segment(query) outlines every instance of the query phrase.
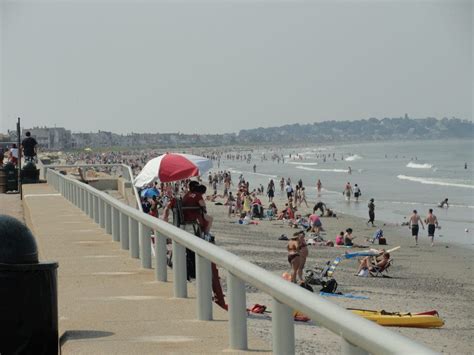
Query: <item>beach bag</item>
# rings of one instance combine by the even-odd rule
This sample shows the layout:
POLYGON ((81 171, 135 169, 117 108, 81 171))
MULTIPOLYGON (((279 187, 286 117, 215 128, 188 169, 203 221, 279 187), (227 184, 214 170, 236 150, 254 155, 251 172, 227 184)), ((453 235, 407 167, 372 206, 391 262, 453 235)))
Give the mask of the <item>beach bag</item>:
POLYGON ((299 285, 303 288, 311 292, 314 292, 312 287, 306 282, 303 282, 299 285))
POLYGON ((384 237, 380 237, 378 240, 378 244, 381 245, 387 245, 387 242, 385 238, 384 237))
POLYGON ((320 292, 329 293, 335 293, 337 289, 337 282, 335 279, 331 279, 324 283, 323 282, 323 287, 320 291, 320 292))

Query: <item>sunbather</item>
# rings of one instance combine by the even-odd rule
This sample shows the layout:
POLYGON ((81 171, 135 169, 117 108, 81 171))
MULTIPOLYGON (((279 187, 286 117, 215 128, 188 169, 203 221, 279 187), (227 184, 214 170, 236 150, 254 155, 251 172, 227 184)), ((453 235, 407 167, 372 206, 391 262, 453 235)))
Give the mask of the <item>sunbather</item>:
POLYGON ((370 272, 381 272, 385 270, 389 263, 390 259, 390 253, 382 251, 382 257, 380 261, 376 256, 375 259, 375 263, 372 262, 370 256, 365 257, 359 260, 359 267, 357 271, 357 276, 369 276, 370 272))

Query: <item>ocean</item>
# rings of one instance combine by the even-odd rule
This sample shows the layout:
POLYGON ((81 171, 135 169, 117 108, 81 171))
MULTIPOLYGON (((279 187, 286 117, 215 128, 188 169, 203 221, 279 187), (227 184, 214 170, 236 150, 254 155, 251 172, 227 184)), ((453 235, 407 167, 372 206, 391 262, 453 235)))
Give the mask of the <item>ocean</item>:
MULTIPOLYGON (((214 170, 230 170, 235 182, 241 173, 251 182, 251 188, 261 183, 266 189, 269 179, 274 179, 279 194, 279 181, 281 177, 291 178, 293 186, 301 178, 306 189, 307 197, 311 204, 319 199, 338 212, 368 218, 367 204, 370 198, 374 198, 376 207, 376 220, 379 226, 384 222, 401 224, 407 220, 415 208, 423 219, 426 216, 429 208, 433 208, 442 228, 436 231, 436 240, 474 246, 473 234, 474 230, 474 142, 467 140, 458 140, 438 141, 427 141, 379 142, 330 145, 309 145, 298 148, 266 149, 253 149, 251 162, 236 160, 222 160, 219 167, 214 163, 214 170), (358 202, 347 202, 342 194, 344 187, 347 182, 360 187, 362 195, 358 202), (285 156, 285 162, 276 163, 270 159, 273 153, 285 156), (320 178, 323 188, 321 196, 317 197, 316 182, 320 178), (437 205, 445 198, 449 199, 449 208, 438 208, 437 205), (324 163, 321 154, 332 154, 324 163), (252 171, 256 163, 256 174, 252 171), (261 160, 264 153, 267 160, 261 160), (348 167, 353 171, 348 175, 348 167)), ((426 231, 422 231, 420 239, 427 236, 426 231)), ((407 237, 411 235, 407 227, 407 237)), ((346 228, 351 226, 340 226, 346 228)))

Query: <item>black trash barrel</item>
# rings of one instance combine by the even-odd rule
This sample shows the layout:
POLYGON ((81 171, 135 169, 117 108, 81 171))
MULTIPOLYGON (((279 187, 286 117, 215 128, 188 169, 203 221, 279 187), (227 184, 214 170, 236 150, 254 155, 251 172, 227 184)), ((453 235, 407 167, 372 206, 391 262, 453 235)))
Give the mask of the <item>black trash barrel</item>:
POLYGON ((4 165, 4 171, 6 175, 6 191, 14 191, 18 190, 18 170, 15 166, 15 165, 10 162, 4 165))
POLYGON ((54 262, 38 262, 38 254, 36 242, 30 231, 24 224, 12 217, 0 214, 0 350, 0 354, 58 354, 59 350, 58 339, 57 275, 58 264, 54 262))

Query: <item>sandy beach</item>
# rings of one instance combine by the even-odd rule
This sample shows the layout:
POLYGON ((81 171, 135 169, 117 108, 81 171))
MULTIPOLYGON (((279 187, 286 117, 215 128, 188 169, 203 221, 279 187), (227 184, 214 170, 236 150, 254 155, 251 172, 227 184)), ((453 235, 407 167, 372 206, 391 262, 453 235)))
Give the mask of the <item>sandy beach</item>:
MULTIPOLYGON (((430 246, 426 233, 421 234, 419 246, 415 247, 408 228, 394 225, 385 225, 380 221, 375 221, 378 227, 383 228, 388 244, 387 249, 397 246, 402 248, 392 253, 393 263, 389 270, 390 278, 371 277, 367 278, 355 276, 357 265, 357 259, 344 260, 337 268, 334 276, 338 283, 338 291, 368 297, 368 299, 360 300, 330 297, 330 300, 344 307, 404 312, 417 312, 436 309, 445 322, 444 327, 437 329, 390 328, 394 331, 421 342, 436 351, 448 353, 466 354, 472 352, 473 322, 469 315, 474 309, 472 302, 473 281, 472 274, 472 249, 444 243, 437 241, 434 247, 430 246)), ((220 206, 208 201, 208 212, 215 217, 213 232, 216 237, 216 244, 267 270, 280 275, 290 269, 286 257, 286 241, 279 241, 278 237, 283 234, 289 235, 295 231, 281 221, 260 220, 258 225, 241 225, 236 223, 237 217, 227 217, 227 206, 220 206)), ((340 349, 339 337, 320 327, 313 321, 306 323, 295 322, 297 353, 338 353, 340 349)), ((366 220, 338 213, 338 218, 321 218, 326 233, 322 236, 327 240, 334 240, 337 233, 351 227, 357 237, 355 243, 366 244, 365 238, 372 236, 376 228, 366 226, 366 220)), ((345 252, 346 248, 310 246, 306 268, 321 267, 328 261, 345 252)), ((249 329, 271 343, 271 317, 267 315, 249 315, 249 329)), ((247 285, 247 305, 258 303, 270 306, 272 298, 247 285)), ((275 201, 279 208, 284 206, 283 198, 278 192, 275 201)), ((298 210, 302 213, 309 213, 315 201, 309 201, 309 208, 302 207, 298 210)), ((262 202, 267 205, 267 196, 261 196, 262 202)), ((225 274, 222 274, 222 281, 225 289, 225 274)))

